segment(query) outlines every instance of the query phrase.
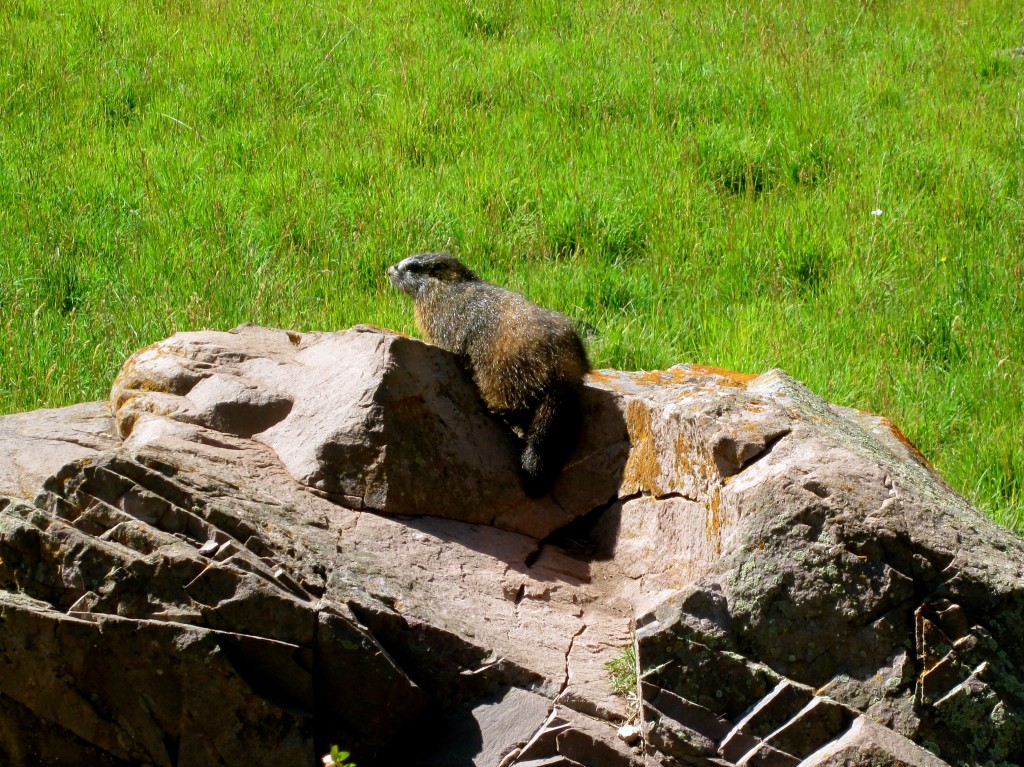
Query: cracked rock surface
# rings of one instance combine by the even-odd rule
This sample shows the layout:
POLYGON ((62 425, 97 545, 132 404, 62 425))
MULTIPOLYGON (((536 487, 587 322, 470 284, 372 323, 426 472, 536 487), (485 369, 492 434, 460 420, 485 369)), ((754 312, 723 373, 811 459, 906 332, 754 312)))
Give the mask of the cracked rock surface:
POLYGON ((0 418, 0 723, 0 765, 313 765, 335 742, 366 765, 976 765, 1024 763, 1024 545, 958 496, 886 419, 828 404, 778 370, 756 377, 689 365, 651 373, 596 372, 588 380, 582 441, 549 497, 529 500, 517 483, 515 439, 485 409, 452 355, 406 337, 365 327, 337 333, 304 333, 244 326, 232 332, 181 333, 132 356, 114 383, 110 401, 0 418), (613 694, 606 665, 633 643, 634 629, 644 676, 636 701, 613 694), (645 735, 627 746, 616 733, 629 720, 645 735))

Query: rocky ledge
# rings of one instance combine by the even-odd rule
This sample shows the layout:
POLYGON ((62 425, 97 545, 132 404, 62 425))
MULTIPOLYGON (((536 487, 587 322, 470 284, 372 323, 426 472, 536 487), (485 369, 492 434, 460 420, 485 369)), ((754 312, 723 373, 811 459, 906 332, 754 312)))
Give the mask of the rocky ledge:
POLYGON ((686 364, 654 373, 595 372, 588 381, 583 440, 548 498, 530 499, 518 487, 514 439, 485 410, 453 356, 406 337, 362 326, 338 333, 298 333, 245 326, 230 332, 183 333, 134 354, 114 383, 110 402, 0 417, 0 763, 7 765, 313 765, 336 742, 363 767, 378 765, 862 765, 1007 765, 1024 763, 1024 545, 956 494, 887 419, 830 405, 779 370, 755 377, 686 364), (635 645, 641 674, 634 691, 614 693, 607 663, 627 668, 635 645))

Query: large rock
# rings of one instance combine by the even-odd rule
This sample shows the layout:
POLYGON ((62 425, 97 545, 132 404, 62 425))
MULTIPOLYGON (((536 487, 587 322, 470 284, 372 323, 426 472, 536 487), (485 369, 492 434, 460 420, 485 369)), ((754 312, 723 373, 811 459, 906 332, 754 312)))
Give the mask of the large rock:
POLYGON ((183 333, 134 354, 115 381, 111 401, 119 434, 134 447, 162 439, 171 420, 176 433, 198 435, 205 430, 250 439, 269 448, 297 482, 347 506, 391 515, 442 516, 542 537, 616 495, 618 476, 612 468, 626 457, 625 431, 615 417, 610 396, 589 398, 590 421, 616 433, 599 435, 605 448, 569 466, 552 496, 531 500, 509 476, 517 462, 514 438, 498 419, 489 417, 471 381, 460 370, 454 356, 407 337, 360 326, 344 333, 288 333, 249 326, 232 333, 183 333))
POLYGON ((132 356, 114 384, 110 410, 95 404, 0 418, 0 537, 0 764, 197 765, 311 764, 335 742, 365 765, 640 765, 645 757, 616 736, 627 719, 643 726, 649 763, 840 765, 1018 764, 1024 762, 1024 545, 957 496, 886 419, 831 406, 777 370, 756 378, 690 365, 655 373, 596 372, 589 381, 582 441, 549 498, 529 500, 518 487, 515 440, 485 410, 451 355, 408 338, 367 328, 311 335, 244 326, 229 333, 182 333, 132 356), (613 693, 606 664, 632 645, 634 625, 643 670, 642 705, 613 693))

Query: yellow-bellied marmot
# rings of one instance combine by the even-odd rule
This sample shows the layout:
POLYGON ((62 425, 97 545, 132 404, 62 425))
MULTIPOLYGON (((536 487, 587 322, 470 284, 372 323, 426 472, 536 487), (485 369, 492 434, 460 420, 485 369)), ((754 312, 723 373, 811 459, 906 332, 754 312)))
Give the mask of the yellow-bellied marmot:
POLYGON ((583 344, 571 321, 559 313, 538 307, 519 294, 485 282, 453 256, 442 252, 410 256, 387 270, 393 285, 413 297, 416 324, 429 342, 457 354, 470 373, 487 407, 504 420, 526 443, 520 460, 524 489, 533 496, 547 492, 577 442, 581 423, 581 393, 583 378, 590 368, 583 344))

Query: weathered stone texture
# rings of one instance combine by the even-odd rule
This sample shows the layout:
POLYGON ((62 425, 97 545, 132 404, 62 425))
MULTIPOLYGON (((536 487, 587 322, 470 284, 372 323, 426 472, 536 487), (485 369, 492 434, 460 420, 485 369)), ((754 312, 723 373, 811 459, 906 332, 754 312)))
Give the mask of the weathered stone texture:
POLYGON ((350 750, 361 767, 377 765, 733 765, 968 765, 1024 763, 1024 545, 964 502, 886 419, 830 405, 778 370, 756 377, 690 365, 652 373, 597 372, 588 380, 584 437, 549 497, 527 499, 517 480, 515 439, 484 408, 453 356, 409 338, 368 328, 304 334, 246 326, 227 333, 182 333, 133 355, 114 383, 111 403, 0 417, 0 603, 0 764, 198 765, 315 764, 332 742, 350 750), (644 677, 639 704, 613 694, 605 665, 631 643, 635 625, 644 677), (644 724, 647 755, 616 737, 620 723, 644 724))

